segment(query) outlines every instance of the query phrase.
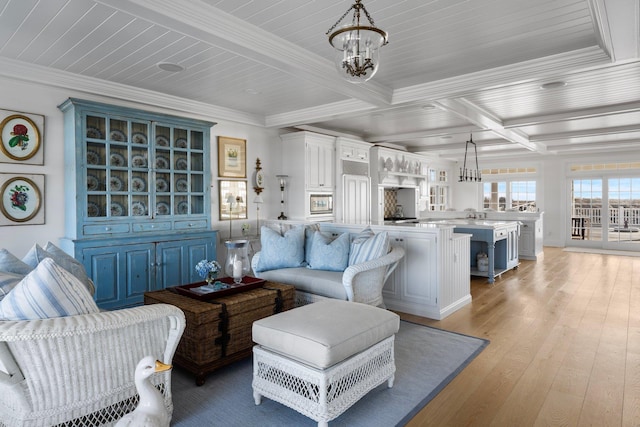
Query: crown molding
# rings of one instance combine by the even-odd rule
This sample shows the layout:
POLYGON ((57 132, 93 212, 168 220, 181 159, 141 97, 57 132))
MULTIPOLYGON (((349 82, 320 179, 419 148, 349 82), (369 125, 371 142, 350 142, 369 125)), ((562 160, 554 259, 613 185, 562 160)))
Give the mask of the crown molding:
POLYGON ((226 120, 256 126, 264 127, 264 119, 260 116, 222 107, 164 94, 95 78, 78 75, 63 71, 52 69, 7 58, 0 61, 0 75, 5 77, 51 87, 59 88, 124 100, 124 101, 141 103, 189 114, 195 114, 220 120, 226 120))

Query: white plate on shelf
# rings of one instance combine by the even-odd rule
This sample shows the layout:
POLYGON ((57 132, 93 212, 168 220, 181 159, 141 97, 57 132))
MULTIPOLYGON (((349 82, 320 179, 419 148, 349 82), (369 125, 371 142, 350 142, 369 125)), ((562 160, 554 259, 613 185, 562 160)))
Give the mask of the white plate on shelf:
POLYGON ((390 157, 386 159, 385 164, 385 169, 388 171, 393 171, 393 167, 394 165, 393 161, 390 157))
POLYGON ((132 203, 132 215, 135 216, 142 216, 146 215, 146 206, 144 202, 140 201, 136 201, 132 203))
POLYGON ((95 151, 91 150, 87 150, 87 164, 92 165, 99 165, 101 161, 101 158, 99 154, 95 151))
POLYGON ((103 137, 102 133, 98 128, 92 127, 87 127, 86 133, 86 137, 89 138, 99 139, 103 139, 103 137))
POLYGON ((111 153, 110 158, 110 164, 111 166, 120 167, 126 166, 126 162, 124 156, 119 153, 111 153))
POLYGON ((115 141, 122 142, 126 142, 127 138, 125 133, 119 130, 112 130, 110 133, 110 140, 115 141))
POLYGON ((170 213, 170 205, 164 202, 158 202, 156 205, 156 213, 159 215, 169 215, 170 213))
POLYGON ((187 170, 188 166, 188 163, 186 158, 184 157, 180 157, 176 160, 175 165, 176 169, 179 170, 187 170))
POLYGON ((118 177, 113 175, 110 179, 110 185, 109 187, 112 192, 120 191, 122 190, 124 185, 122 180, 118 177))
POLYGON ((147 167, 147 160, 143 155, 137 154, 132 156, 131 161, 132 166, 136 168, 143 168, 147 167))
POLYGON ((184 138, 177 138, 175 142, 175 146, 178 148, 187 148, 188 146, 187 140, 184 138))
POLYGON ((157 156, 156 159, 156 168, 161 169, 169 169, 170 164, 168 159, 166 157, 162 156, 157 156))
POLYGON ((147 144, 148 140, 147 141, 147 136, 143 133, 137 132, 132 134, 132 142, 138 144, 147 144))
POLYGON ((169 189, 169 185, 166 179, 159 177, 161 178, 156 178, 156 191, 159 192, 167 192, 169 189))
POLYGON ((146 191, 146 182, 144 178, 136 176, 132 178, 131 183, 131 187, 132 191, 137 192, 141 192, 146 191))
POLYGON ((98 191, 99 187, 99 180, 96 176, 92 175, 87 175, 87 190, 90 191, 98 191))
POLYGON ((188 186, 188 182, 187 180, 183 178, 180 178, 176 180, 176 186, 175 188, 177 192, 187 192, 189 188, 188 186))
POLYGON ((168 147, 169 145, 169 141, 167 137, 163 135, 160 135, 156 136, 156 145, 159 146, 164 147, 168 147))
POLYGON ((110 206, 110 210, 111 216, 122 216, 124 213, 124 208, 121 203, 116 202, 112 202, 110 206))
POLYGON ((87 213, 88 217, 96 217, 100 216, 100 209, 98 205, 96 203, 92 202, 88 202, 87 205, 87 213))
POLYGON ((182 201, 178 203, 177 208, 177 213, 182 215, 187 214, 188 214, 189 206, 188 202, 186 201, 182 201))

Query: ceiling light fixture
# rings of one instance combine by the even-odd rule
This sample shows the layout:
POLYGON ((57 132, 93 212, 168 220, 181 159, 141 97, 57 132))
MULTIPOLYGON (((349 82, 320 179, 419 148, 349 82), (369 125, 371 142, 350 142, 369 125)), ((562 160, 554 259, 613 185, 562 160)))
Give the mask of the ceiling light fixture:
POLYGON ((157 63, 157 67, 164 71, 171 72, 180 72, 185 70, 185 67, 179 64, 167 62, 159 62, 161 63, 157 63))
POLYGON ((470 133, 470 140, 466 141, 465 150, 464 163, 462 168, 460 168, 459 182, 481 182, 481 172, 478 165, 477 150, 476 144, 472 141, 472 136, 470 133), (474 148, 476 168, 475 169, 467 169, 467 158, 468 148, 469 144, 472 144, 474 148))
POLYGON ((540 85, 540 89, 546 90, 549 89, 553 89, 563 87, 567 85, 567 83, 563 81, 553 81, 555 82, 550 82, 540 85))
POLYGON ((329 37, 329 42, 338 52, 336 56, 336 66, 339 72, 344 72, 343 76, 352 83, 361 83, 369 80, 376 74, 379 64, 379 48, 388 43, 388 33, 376 27, 372 18, 360 0, 356 1, 326 33, 329 37), (351 24, 346 24, 336 30, 336 28, 353 8, 353 15, 351 24), (361 10, 363 11, 370 25, 360 25, 361 10))

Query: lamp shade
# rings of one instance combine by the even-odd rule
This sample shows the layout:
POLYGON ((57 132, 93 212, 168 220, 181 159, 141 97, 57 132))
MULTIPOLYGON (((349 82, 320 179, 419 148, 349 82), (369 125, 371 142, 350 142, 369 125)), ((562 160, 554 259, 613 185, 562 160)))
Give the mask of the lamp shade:
POLYGON ((261 204, 264 203, 262 196, 258 195, 254 198, 253 203, 257 204, 261 204))

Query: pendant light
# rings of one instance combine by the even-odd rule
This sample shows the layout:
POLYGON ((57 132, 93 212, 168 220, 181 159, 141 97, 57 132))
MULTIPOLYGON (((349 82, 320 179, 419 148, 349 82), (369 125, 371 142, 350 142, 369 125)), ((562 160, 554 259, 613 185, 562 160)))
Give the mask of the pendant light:
POLYGON ((470 140, 466 141, 465 149, 465 153, 463 166, 460 170, 459 178, 459 182, 481 182, 481 172, 479 168, 478 163, 477 150, 475 142, 473 142, 472 135, 470 135, 470 140), (475 157, 475 169, 467 168, 467 157, 469 144, 473 145, 475 157))

